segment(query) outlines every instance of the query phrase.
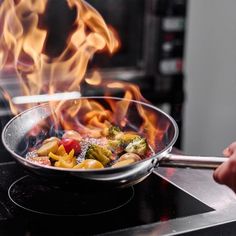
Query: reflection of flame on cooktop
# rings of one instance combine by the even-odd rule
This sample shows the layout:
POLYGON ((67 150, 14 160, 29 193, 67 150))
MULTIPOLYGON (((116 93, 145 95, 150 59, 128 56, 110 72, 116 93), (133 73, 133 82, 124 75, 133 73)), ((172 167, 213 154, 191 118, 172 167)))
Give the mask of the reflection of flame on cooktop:
POLYGON ((57 187, 46 186, 40 183, 36 183, 32 177, 28 176, 25 176, 12 183, 8 190, 8 195, 12 202, 21 208, 28 211, 40 214, 59 216, 84 216, 100 214, 112 211, 122 207, 128 203, 133 198, 134 194, 133 187, 125 189, 121 189, 111 190, 108 192, 105 191, 93 193, 86 193, 79 190, 78 192, 74 191, 69 191, 63 190, 57 187))

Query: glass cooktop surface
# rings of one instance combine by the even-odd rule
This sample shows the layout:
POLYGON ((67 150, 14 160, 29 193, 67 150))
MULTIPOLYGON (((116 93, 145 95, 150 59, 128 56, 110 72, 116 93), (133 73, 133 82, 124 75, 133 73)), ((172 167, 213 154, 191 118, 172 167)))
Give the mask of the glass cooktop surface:
POLYGON ((213 210, 209 207, 182 190, 163 179, 155 173, 152 174, 140 183, 132 187, 119 190, 114 190, 105 192, 85 193, 81 190, 64 190, 44 185, 36 180, 26 173, 22 167, 12 161, 8 153, 1 149, 0 154, 0 235, 83 235, 100 234, 107 233, 127 228, 137 227, 153 223, 166 221, 177 218, 203 213, 213 210))

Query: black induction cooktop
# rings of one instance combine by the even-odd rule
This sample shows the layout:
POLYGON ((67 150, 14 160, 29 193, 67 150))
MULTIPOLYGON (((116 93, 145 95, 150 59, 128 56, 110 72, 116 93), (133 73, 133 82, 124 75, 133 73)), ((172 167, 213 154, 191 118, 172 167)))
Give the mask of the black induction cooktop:
POLYGON ((24 235, 87 235, 102 234, 124 229, 145 225, 177 218, 211 211, 212 209, 180 189, 154 173, 138 184, 129 188, 117 190, 88 193, 81 189, 59 189, 58 187, 46 186, 24 171, 21 166, 12 161, 11 157, 2 148, 0 155, 0 235, 15 235, 19 236, 24 235))

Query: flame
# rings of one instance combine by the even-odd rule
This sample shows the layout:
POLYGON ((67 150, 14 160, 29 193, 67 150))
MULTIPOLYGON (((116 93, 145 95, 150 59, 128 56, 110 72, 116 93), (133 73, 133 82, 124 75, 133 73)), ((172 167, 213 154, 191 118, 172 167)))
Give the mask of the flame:
POLYGON ((100 73, 98 71, 94 71, 94 72, 91 78, 86 78, 85 80, 87 84, 95 86, 96 85, 100 85, 102 83, 102 79, 100 73))
POLYGON ((81 0, 67 0, 69 8, 76 8, 77 14, 74 24, 75 29, 72 34, 68 36, 67 45, 64 51, 57 58, 52 58, 45 54, 44 50, 48 34, 47 30, 39 29, 40 16, 45 13, 47 5, 47 0, 42 0, 38 1, 32 0, 20 0, 18 1, 10 0, 3 2, 0 8, 0 20, 1 24, 0 29, 0 69, 10 63, 13 65, 20 81, 23 95, 32 95, 44 93, 50 94, 59 91, 79 91, 81 82, 85 75, 89 61, 93 57, 94 53, 105 48, 111 53, 115 52, 119 46, 118 40, 116 39, 112 30, 108 28, 100 14, 88 4, 81 0))
MULTIPOLYGON (((117 51, 120 47, 120 43, 115 30, 107 26, 102 17, 96 10, 83 0, 67 0, 68 7, 72 10, 76 9, 76 15, 73 26, 73 31, 67 38, 66 46, 59 56, 53 57, 49 56, 45 51, 49 32, 40 26, 42 16, 46 14, 48 0, 8 0, 1 3, 0 8, 0 70, 6 68, 11 64, 20 80, 22 95, 27 96, 43 94, 53 94, 58 92, 80 91, 81 82, 84 81, 91 86, 103 88, 105 92, 105 95, 109 96, 112 90, 121 90, 124 94, 124 100, 118 100, 107 99, 106 107, 97 101, 84 99, 71 101, 50 102, 54 126, 61 127, 66 130, 71 129, 77 130, 82 134, 94 137, 101 137, 113 123, 123 127, 132 127, 132 120, 129 116, 131 108, 135 105, 131 101, 132 99, 148 103, 143 97, 138 87, 132 84, 110 81, 103 81, 98 71, 94 71, 90 79, 86 75, 88 65, 94 54, 99 51, 107 51, 111 54, 117 51)), ((165 129, 158 129, 158 119, 155 114, 151 109, 147 109, 142 103, 136 103, 136 110, 141 121, 137 131, 145 135, 151 146, 155 147, 157 140, 161 140, 165 129)), ((13 114, 17 114, 20 110, 12 101, 10 94, 5 91, 4 96, 8 100, 13 114)), ((41 129, 36 128, 31 133, 36 133, 41 129)), ((33 104, 27 104, 26 109, 33 104)))

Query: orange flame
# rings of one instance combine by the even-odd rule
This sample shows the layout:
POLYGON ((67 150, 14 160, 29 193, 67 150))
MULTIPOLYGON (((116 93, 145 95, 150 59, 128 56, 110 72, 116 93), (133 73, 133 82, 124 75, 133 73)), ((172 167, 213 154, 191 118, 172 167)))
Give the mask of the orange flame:
MULTIPOLYGON (((125 127, 130 121, 127 116, 133 99, 140 101, 147 102, 142 96, 138 87, 132 84, 110 81, 103 82, 98 70, 94 72, 91 78, 86 78, 86 73, 89 62, 97 51, 106 50, 112 54, 119 49, 119 41, 114 30, 108 27, 101 16, 96 10, 83 0, 67 0, 68 7, 71 9, 76 9, 77 14, 74 23, 74 31, 68 36, 66 46, 63 52, 59 56, 52 58, 44 52, 48 35, 47 30, 39 28, 40 22, 40 17, 46 12, 48 0, 6 0, 0 6, 0 70, 10 65, 14 67, 16 73, 20 81, 23 96, 43 94, 52 94, 62 91, 80 91, 81 82, 84 80, 91 86, 100 86, 105 90, 105 94, 109 95, 111 90, 117 89, 123 91, 125 99, 116 101, 108 99, 109 108, 105 107, 97 102, 92 100, 78 100, 67 102, 62 101, 58 103, 50 103, 53 110, 53 120, 62 126, 65 130, 71 129, 78 130, 81 134, 85 134, 94 137, 101 137, 112 124, 116 124, 125 127), (76 117, 83 117, 82 121, 76 117)), ((156 140, 161 139, 164 131, 157 128, 157 117, 153 112, 138 104, 136 109, 142 121, 138 131, 146 136, 150 145, 155 146, 156 140)), ((9 93, 4 92, 5 99, 9 100, 11 109, 14 114, 19 112, 16 106, 12 102, 9 93)))
POLYGON ((52 90, 55 91, 76 91, 80 90, 80 85, 85 75, 89 61, 93 56, 96 51, 107 48, 111 54, 119 47, 119 43, 114 36, 113 31, 108 28, 100 14, 93 8, 85 2, 80 0, 69 0, 67 1, 70 8, 76 8, 77 14, 74 24, 75 28, 74 32, 68 37, 67 45, 64 51, 56 58, 51 58, 43 52, 47 37, 47 31, 39 28, 40 14, 44 13, 47 6, 47 0, 42 0, 38 1, 32 0, 20 0, 18 1, 11 0, 3 2, 0 8, 0 20, 1 24, 0 33, 0 69, 9 63, 13 64, 22 86, 22 91, 23 95, 32 95, 44 93, 50 94, 52 90))

